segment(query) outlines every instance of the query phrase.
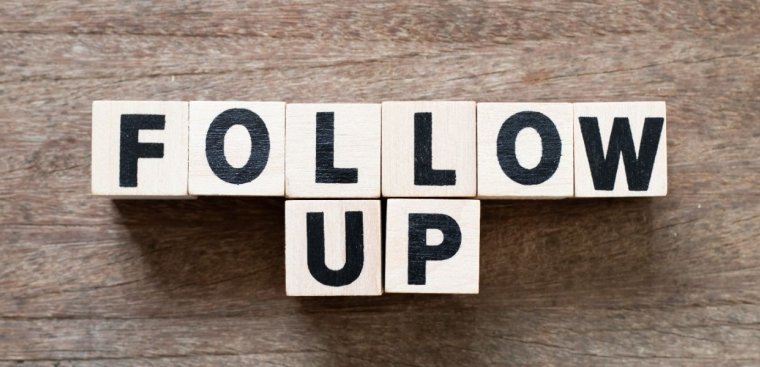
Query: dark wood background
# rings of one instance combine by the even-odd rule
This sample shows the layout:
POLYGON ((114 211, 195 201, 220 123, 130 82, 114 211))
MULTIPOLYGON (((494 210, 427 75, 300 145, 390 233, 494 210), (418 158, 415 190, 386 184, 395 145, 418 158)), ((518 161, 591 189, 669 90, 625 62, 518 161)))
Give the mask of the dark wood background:
POLYGON ((0 1, 0 366, 36 365, 43 366, 209 366, 226 364, 355 366, 360 365, 760 365, 760 92, 760 5, 757 1, 451 2, 425 1, 418 4, 340 1, 329 4, 225 1, 148 2, 12 1, 0 1), (89 196, 91 101, 100 99, 346 101, 461 99, 481 101, 668 101, 669 196, 647 199, 486 202, 482 208, 481 291, 479 295, 388 295, 366 298, 289 298, 284 295, 283 199, 203 198, 193 201, 115 201, 89 196))

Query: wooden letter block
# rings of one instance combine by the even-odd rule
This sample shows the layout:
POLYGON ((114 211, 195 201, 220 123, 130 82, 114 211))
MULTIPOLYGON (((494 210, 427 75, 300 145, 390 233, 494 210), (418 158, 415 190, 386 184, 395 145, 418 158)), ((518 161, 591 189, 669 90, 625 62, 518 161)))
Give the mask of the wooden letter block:
POLYGON ((189 190, 192 195, 284 196, 285 102, 194 101, 190 103, 189 144, 189 190))
POLYGON ((378 295, 382 294, 381 231, 382 226, 379 200, 289 200, 285 202, 286 251, 286 293, 290 296, 331 296, 354 295, 378 295))
POLYGON ((499 199, 512 198, 564 198, 573 196, 573 105, 569 103, 477 103, 478 154, 478 197, 499 199))
POLYGON ((665 196, 667 192, 667 167, 666 106, 665 102, 628 102, 624 103, 574 103, 575 197, 620 197, 643 196, 665 196))
POLYGON ((382 102, 382 195, 388 197, 473 197, 476 193, 476 120, 475 102, 463 102, 422 101, 418 102, 382 102))
POLYGON ((380 196, 380 154, 381 116, 380 104, 288 104, 286 108, 286 195, 290 198, 376 198, 380 196))
POLYGON ((92 140, 91 183, 92 194, 121 198, 179 198, 188 197, 187 182, 188 153, 187 148, 188 104, 184 102, 134 101, 94 101, 92 109, 92 140))
POLYGON ((471 200, 391 199, 387 201, 385 284, 385 292, 400 293, 478 293, 479 287, 480 200, 471 200))

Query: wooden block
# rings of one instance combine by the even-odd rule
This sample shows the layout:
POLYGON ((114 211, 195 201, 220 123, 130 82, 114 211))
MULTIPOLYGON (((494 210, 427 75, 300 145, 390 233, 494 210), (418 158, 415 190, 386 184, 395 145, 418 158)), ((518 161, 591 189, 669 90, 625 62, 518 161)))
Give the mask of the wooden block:
POLYGON ((286 108, 286 195, 290 198, 375 198, 380 196, 380 153, 381 115, 380 104, 288 104, 286 108))
POLYGON ((478 293, 479 287, 480 200, 391 199, 387 201, 386 234, 385 291, 393 293, 478 293))
POLYGON ((471 197, 476 195, 476 145, 475 102, 465 102, 422 101, 418 102, 382 102, 382 195, 388 197, 471 197))
POLYGON ((188 198, 187 181, 188 154, 187 149, 188 104, 184 102, 134 101, 94 101, 92 109, 92 140, 91 183, 92 194, 121 198, 188 198))
POLYGON ((519 198, 564 198, 573 196, 573 105, 569 103, 477 103, 478 156, 478 197, 496 199, 519 198))
POLYGON ((289 200, 285 202, 286 251, 286 294, 292 296, 380 295, 382 293, 381 232, 382 225, 379 200, 289 200))
POLYGON ((666 108, 665 102, 626 102, 622 103, 574 103, 575 197, 583 197, 665 196, 667 192, 667 163, 666 108))
POLYGON ((284 196, 285 102, 198 101, 190 102, 189 145, 189 192, 195 195, 284 196))

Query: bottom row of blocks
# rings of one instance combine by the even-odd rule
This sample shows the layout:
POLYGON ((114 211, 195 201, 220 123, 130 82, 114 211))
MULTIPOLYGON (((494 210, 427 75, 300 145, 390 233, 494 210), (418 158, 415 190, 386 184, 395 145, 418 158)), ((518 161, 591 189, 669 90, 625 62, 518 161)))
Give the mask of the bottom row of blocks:
MULTIPOLYGON (((382 295, 383 254, 381 200, 286 200, 286 293, 291 296, 382 295)), ((392 293, 479 293, 480 200, 391 199, 387 201, 385 228, 385 291, 392 293)))

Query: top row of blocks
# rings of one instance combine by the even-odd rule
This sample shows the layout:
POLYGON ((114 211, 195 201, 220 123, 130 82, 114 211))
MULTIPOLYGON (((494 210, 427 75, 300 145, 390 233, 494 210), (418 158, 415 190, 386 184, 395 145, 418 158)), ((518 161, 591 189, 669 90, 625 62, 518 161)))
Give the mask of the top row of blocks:
POLYGON ((455 101, 384 102, 380 104, 288 104, 281 102, 200 101, 196 102, 131 101, 94 101, 92 119, 92 194, 116 197, 176 197, 210 195, 283 196, 294 198, 359 198, 406 197, 551 198, 588 197, 662 196, 667 193, 666 107, 664 102, 570 103, 482 103, 455 101))

